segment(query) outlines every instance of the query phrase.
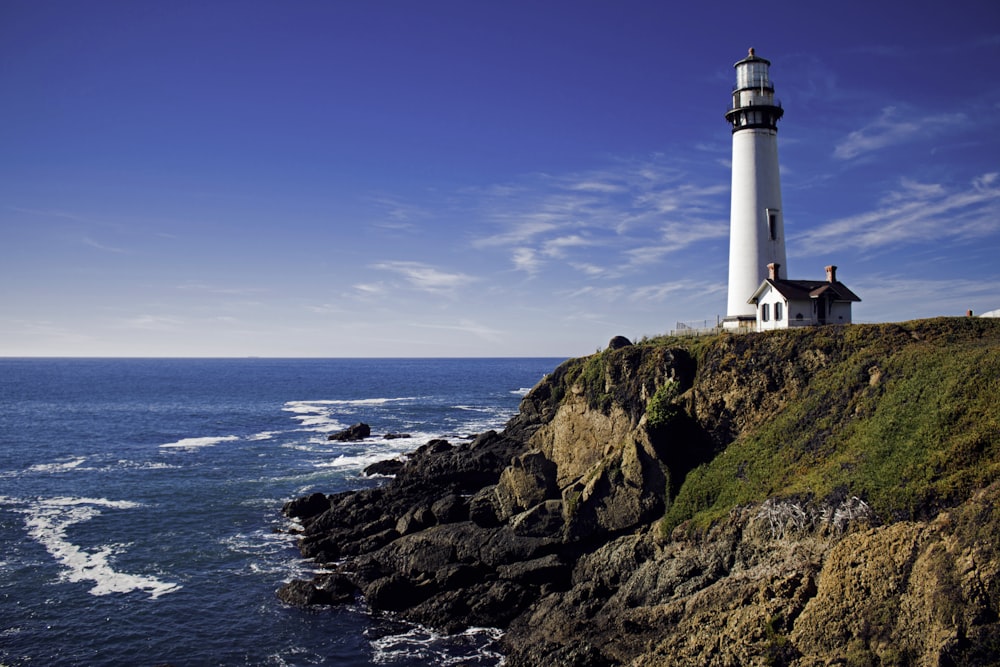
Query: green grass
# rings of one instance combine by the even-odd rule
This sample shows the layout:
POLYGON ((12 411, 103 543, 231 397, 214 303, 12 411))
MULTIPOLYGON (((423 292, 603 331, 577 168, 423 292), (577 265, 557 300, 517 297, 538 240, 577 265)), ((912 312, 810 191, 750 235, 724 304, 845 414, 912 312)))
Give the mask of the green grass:
POLYGON ((966 318, 941 319, 899 324, 820 328, 733 337, 720 336, 701 343, 699 373, 712 368, 737 367, 741 376, 752 377, 763 364, 790 364, 819 353, 827 360, 823 367, 806 372, 794 367, 788 376, 800 382, 778 411, 751 432, 742 434, 714 459, 688 473, 665 517, 662 528, 668 532, 685 521, 698 530, 727 515, 731 508, 777 496, 820 500, 845 493, 863 498, 883 520, 922 517, 967 498, 971 492, 1000 477, 1000 322, 966 318))

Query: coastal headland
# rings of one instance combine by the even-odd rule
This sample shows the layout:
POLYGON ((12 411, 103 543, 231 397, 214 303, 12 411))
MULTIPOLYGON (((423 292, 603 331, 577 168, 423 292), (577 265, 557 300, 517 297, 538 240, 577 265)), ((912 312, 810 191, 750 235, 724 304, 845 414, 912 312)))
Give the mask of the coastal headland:
POLYGON ((502 627, 507 664, 515 667, 633 665, 980 665, 1000 662, 1000 320, 967 317, 689 338, 660 338, 634 343, 615 338, 605 351, 561 364, 528 393, 505 428, 459 444, 437 439, 418 448, 382 486, 334 495, 316 494, 287 502, 284 512, 302 523, 301 554, 329 568, 310 581, 291 581, 277 595, 292 605, 364 604, 448 632, 471 626, 502 627))

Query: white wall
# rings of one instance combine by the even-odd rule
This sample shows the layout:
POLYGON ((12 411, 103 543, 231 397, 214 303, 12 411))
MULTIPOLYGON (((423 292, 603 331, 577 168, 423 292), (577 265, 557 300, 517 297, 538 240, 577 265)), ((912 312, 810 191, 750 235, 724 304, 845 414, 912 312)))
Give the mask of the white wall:
POLYGON ((767 264, 774 262, 781 264, 781 274, 788 275, 786 261, 776 132, 768 129, 747 129, 733 133, 733 145, 728 299, 727 316, 755 316, 755 307, 746 302, 767 276, 767 264), (776 212, 775 240, 769 239, 767 213, 769 209, 776 212))

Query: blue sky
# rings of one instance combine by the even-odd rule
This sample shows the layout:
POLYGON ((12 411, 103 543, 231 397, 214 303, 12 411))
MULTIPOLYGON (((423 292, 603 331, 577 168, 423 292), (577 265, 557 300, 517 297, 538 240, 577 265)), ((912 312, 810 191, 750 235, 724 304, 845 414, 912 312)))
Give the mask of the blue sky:
POLYGON ((785 111, 778 134, 790 278, 822 279, 825 264, 838 264, 838 277, 864 299, 854 310, 856 321, 891 321, 1000 308, 1000 4, 984 1, 818 4, 777 0, 765 4, 563 1, 153 2, 1 0, 0 22, 0 355, 145 356, 573 356, 592 353, 617 333, 632 338, 668 332, 678 321, 715 320, 726 307, 731 135, 724 117, 739 60, 751 45, 772 62, 771 75, 785 111))

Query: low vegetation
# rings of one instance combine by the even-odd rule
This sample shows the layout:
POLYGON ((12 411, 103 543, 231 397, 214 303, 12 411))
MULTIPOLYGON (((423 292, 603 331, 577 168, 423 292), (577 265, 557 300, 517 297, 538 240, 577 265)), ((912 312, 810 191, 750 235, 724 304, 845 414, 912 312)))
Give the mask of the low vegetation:
POLYGON ((952 506, 998 477, 1000 462, 1000 321, 969 318, 945 318, 898 324, 833 327, 698 339, 699 372, 733 366, 746 382, 784 380, 785 386, 772 387, 771 392, 785 392, 776 409, 761 418, 757 426, 741 433, 714 458, 689 472, 661 524, 665 533, 686 522, 691 529, 705 528, 735 507, 775 497, 792 497, 815 502, 854 496, 864 499, 883 521, 925 517, 944 506, 952 506), (772 374, 771 364, 785 366, 783 374, 772 374))

